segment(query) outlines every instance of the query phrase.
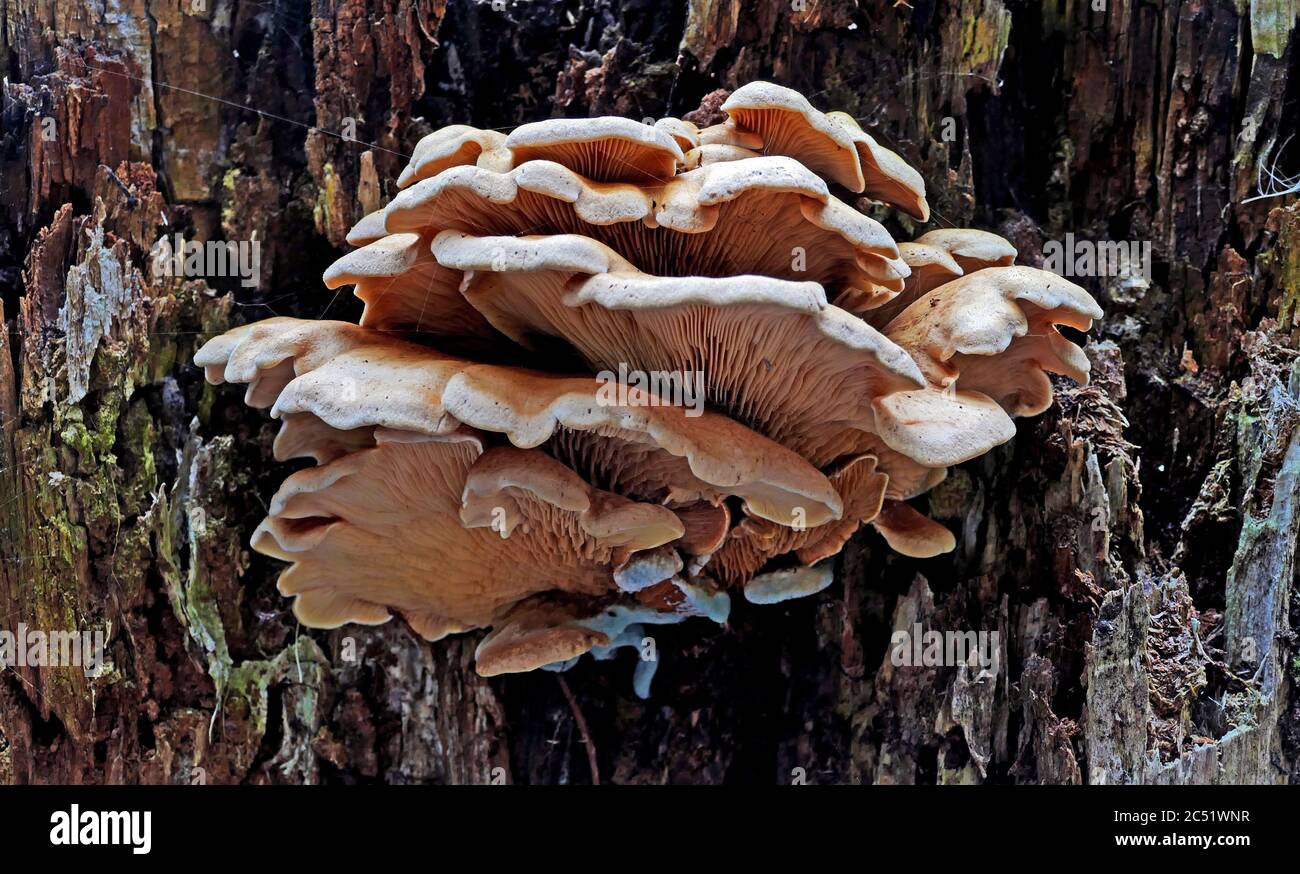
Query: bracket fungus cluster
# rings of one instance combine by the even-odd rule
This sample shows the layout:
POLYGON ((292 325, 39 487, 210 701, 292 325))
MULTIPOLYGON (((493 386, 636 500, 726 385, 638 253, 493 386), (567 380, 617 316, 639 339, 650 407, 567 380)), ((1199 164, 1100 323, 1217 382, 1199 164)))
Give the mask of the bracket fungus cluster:
MULTIPOLYGON (((871 524, 898 553, 925 558, 954 548, 953 534, 907 502, 943 480, 946 470, 1012 438, 1014 417, 1040 414, 1052 401, 1048 372, 1087 380, 1088 359, 1056 326, 1085 330, 1102 312, 1085 290, 1051 273, 1013 264, 1017 252, 1001 237, 980 230, 936 230, 904 244, 840 197, 867 196, 925 221, 929 214, 922 177, 843 114, 819 112, 795 91, 760 81, 738 89, 723 105, 727 121, 701 129, 682 120, 558 119, 525 125, 508 134, 456 125, 421 140, 389 206, 362 219, 348 237, 357 247, 324 272, 328 288, 352 285, 365 307, 359 324, 276 318, 239 327, 207 343, 195 356, 211 382, 247 383, 246 401, 282 420, 274 454, 318 463, 286 478, 252 540, 253 548, 291 564, 278 583, 308 627, 382 623, 399 614, 424 638, 489 628, 476 653, 482 675, 567 666, 585 652, 604 658, 620 646, 641 646, 647 626, 702 616, 724 622, 734 594, 761 605, 815 592, 831 584, 831 560, 861 525, 871 524), (611 374, 674 374, 698 381, 703 409, 676 404, 649 380, 608 392, 611 374)), ((645 695, 654 661, 641 661, 636 688, 645 695)))

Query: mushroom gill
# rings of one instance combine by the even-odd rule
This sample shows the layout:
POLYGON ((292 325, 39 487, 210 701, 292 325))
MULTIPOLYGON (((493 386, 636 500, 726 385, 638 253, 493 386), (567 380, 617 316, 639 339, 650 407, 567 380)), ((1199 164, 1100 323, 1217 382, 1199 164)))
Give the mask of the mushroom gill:
MULTIPOLYGON (((942 481, 948 470, 1014 437, 1014 417, 1037 415, 1053 401, 1049 372, 1086 382, 1089 361, 1057 326, 1085 332, 1102 312, 1085 290, 1053 274, 1016 264, 1009 242, 980 229, 939 229, 903 244, 845 201, 863 193, 924 221, 930 213, 921 176, 842 113, 823 113, 792 90, 761 81, 738 89, 723 105, 727 121, 701 130, 684 120, 552 119, 498 133, 455 124, 420 140, 388 206, 363 218, 348 236, 356 248, 325 270, 326 287, 352 286, 365 307, 359 324, 278 318, 239 327, 209 341, 194 357, 212 383, 246 383, 246 402, 281 420, 274 456, 316 462, 284 480, 252 542, 254 549, 289 563, 278 584, 305 625, 377 624, 398 615, 425 638, 489 628, 476 653, 480 674, 565 668, 584 652, 603 659, 622 647, 638 648, 648 627, 701 615, 723 623, 736 594, 757 605, 815 594, 833 582, 836 554, 865 525, 877 544, 914 558, 952 551, 955 535, 909 503, 942 481)), ((641 663, 635 688, 645 694, 654 665, 641 663)))

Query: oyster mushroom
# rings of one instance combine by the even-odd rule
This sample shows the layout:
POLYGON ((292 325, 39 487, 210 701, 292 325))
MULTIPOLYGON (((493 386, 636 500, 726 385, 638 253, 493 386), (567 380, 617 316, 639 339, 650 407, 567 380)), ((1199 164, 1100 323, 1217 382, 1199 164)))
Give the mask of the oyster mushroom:
POLYGON ((932 230, 917 238, 916 244, 931 246, 948 252, 962 269, 965 274, 987 267, 1009 266, 1015 262, 1016 250, 1007 240, 993 233, 977 229, 949 228, 932 230))
POLYGON ((328 289, 353 284, 355 294, 365 305, 359 324, 381 330, 414 334, 425 333, 442 339, 454 348, 487 348, 500 339, 488 322, 460 293, 461 272, 441 266, 430 251, 430 238, 421 234, 399 233, 384 236, 341 257, 326 270, 322 281, 328 289))
POLYGON ((533 489, 516 489, 505 512, 508 537, 486 525, 462 523, 465 511, 474 519, 482 504, 463 498, 477 477, 474 466, 485 457, 478 437, 457 436, 408 442, 385 442, 290 476, 273 498, 269 515, 253 537, 254 549, 293 564, 280 576, 280 592, 296 596, 294 612, 309 627, 336 627, 346 622, 376 624, 399 612, 426 639, 489 625, 512 604, 535 593, 556 590, 598 595, 610 589, 607 563, 638 545, 655 546, 678 535, 660 516, 671 512, 652 505, 615 504, 609 496, 565 494, 565 474, 538 452, 532 460, 533 489))
MULTIPOLYGON (((1038 414, 1051 403, 1050 372, 1086 381, 1088 359, 1057 327, 1085 331, 1102 312, 1084 290, 1050 273, 1014 265, 1015 249, 998 235, 971 229, 934 230, 904 244, 835 194, 864 192, 925 221, 929 211, 921 176, 842 113, 822 113, 796 91, 754 82, 729 96, 726 122, 702 129, 679 119, 551 119, 499 133, 456 124, 421 139, 390 204, 362 218, 347 237, 356 248, 327 268, 327 287, 351 286, 366 307, 359 324, 279 318, 242 326, 209 341, 194 357, 212 383, 244 383, 246 401, 281 420, 274 455, 317 463, 284 479, 252 546, 289 564, 279 583, 305 625, 383 622, 398 614, 425 638, 488 628, 475 655, 480 674, 566 669, 584 652, 601 659, 640 645, 649 627, 699 617, 725 622, 735 593, 754 605, 813 595, 834 581, 834 556, 865 525, 899 554, 926 559, 954 549, 955 535, 908 503, 943 481, 948 467, 977 457, 1015 435, 1015 417, 1038 414), (650 373, 693 380, 689 394, 650 373)), ((636 693, 647 695, 654 662, 641 659, 636 669, 636 693)))
POLYGON ((512 157, 506 148, 506 136, 498 131, 480 129, 464 125, 453 125, 438 130, 421 139, 414 149, 411 159, 397 179, 397 188, 404 188, 420 180, 434 176, 450 167, 468 164, 476 164, 495 169, 509 169, 512 157))
POLYGON ((799 92, 767 82, 754 82, 737 89, 720 107, 729 115, 728 124, 736 129, 758 135, 763 153, 795 156, 810 168, 856 193, 862 192, 904 210, 921 221, 928 221, 929 213, 922 176, 895 153, 882 147, 861 129, 855 119, 843 112, 823 113, 817 110, 799 92))
POLYGON ((709 570, 727 585, 746 583, 771 559, 794 552, 801 564, 810 565, 837 554, 862 523, 875 519, 880 512, 890 478, 879 470, 877 459, 871 455, 864 455, 852 460, 829 477, 844 501, 844 511, 841 519, 815 526, 794 527, 775 525, 765 520, 748 518, 732 528, 722 546, 710 559, 709 570))
POLYGON ((684 153, 700 145, 700 133, 698 127, 692 123, 675 117, 668 117, 654 121, 654 127, 667 133, 671 136, 684 153))
POLYGON ((1058 324, 1085 332, 1103 312, 1084 289, 1052 273, 1025 266, 989 267, 944 284, 913 302, 885 328, 887 336, 911 351, 933 385, 956 388, 960 393, 978 392, 993 398, 1012 415, 1035 415, 1046 409, 1052 397, 1049 371, 1086 383, 1090 365, 1082 350, 1059 333, 1058 324))
MULTIPOLYGON (((684 158, 681 146, 672 131, 619 117, 608 116, 588 119, 553 119, 522 125, 510 133, 505 142, 516 166, 535 160, 554 161, 596 182, 624 182, 642 183, 670 179, 684 158)), ((676 132, 684 133, 686 129, 678 127, 676 132)))

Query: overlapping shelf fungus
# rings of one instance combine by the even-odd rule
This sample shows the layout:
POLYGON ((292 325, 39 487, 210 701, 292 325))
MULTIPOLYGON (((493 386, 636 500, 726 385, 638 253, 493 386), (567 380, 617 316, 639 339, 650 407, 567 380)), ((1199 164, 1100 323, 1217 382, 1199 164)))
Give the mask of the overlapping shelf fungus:
MULTIPOLYGON (((360 324, 275 318, 239 327, 208 342, 195 357, 212 382, 247 383, 246 401, 280 419, 276 458, 310 457, 318 464, 287 477, 252 540, 254 549, 289 563, 278 583, 304 625, 379 624, 398 614, 427 639, 489 628, 476 653, 483 675, 569 666, 578 656, 641 643, 647 626, 698 616, 725 622, 733 596, 762 605, 820 591, 832 582, 832 558, 867 523, 897 552, 925 558, 954 548, 954 535, 907 503, 943 480, 946 470, 1012 438, 1014 417, 1040 414, 1052 401, 1048 372, 1087 380, 1088 359, 1056 326, 1087 330, 1102 311, 1083 289, 1055 275, 1015 263, 1009 242, 982 230, 940 229, 900 245, 882 225, 840 199, 862 196, 928 220, 922 177, 843 114, 819 112, 795 91, 759 81, 738 89, 723 105, 727 121, 704 129, 672 117, 648 124, 622 118, 558 119, 523 125, 509 134, 456 125, 421 140, 387 207, 362 219, 348 238, 357 247, 324 272, 327 287, 351 285, 365 306, 360 324)), ((638 691, 645 695, 653 662, 638 671, 638 691)))

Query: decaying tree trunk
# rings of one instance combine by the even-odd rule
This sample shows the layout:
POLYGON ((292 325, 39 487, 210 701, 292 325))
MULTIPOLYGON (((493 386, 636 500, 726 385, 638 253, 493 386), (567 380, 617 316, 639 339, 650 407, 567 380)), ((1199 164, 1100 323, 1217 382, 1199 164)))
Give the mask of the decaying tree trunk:
MULTIPOLYGON (((912 783, 935 782, 1187 783, 1300 781, 1300 697, 1296 697, 1297 541, 1300 536, 1300 210, 1294 196, 1252 201, 1260 165, 1294 176, 1300 150, 1283 151, 1299 120, 1295 0, 918 1, 636 0, 124 0, 0 0, 0 52, 6 71, 0 132, 0 287, 6 332, 0 340, 0 626, 103 630, 109 658, 99 672, 12 666, 0 673, 0 782, 587 782, 593 778, 574 712, 555 676, 544 672, 485 681, 472 672, 473 637, 427 645, 399 624, 322 633, 300 629, 274 587, 275 563, 249 552, 248 538, 286 469, 269 461, 273 426, 230 390, 207 387, 189 361, 199 341, 232 324, 273 314, 349 317, 357 305, 318 283, 354 220, 384 202, 415 141, 444 123, 499 127, 553 115, 714 116, 723 90, 760 77, 792 85, 822 107, 845 109, 924 172, 937 225, 987 227, 1014 241, 1024 263, 1039 264, 1048 239, 1152 241, 1152 275, 1088 281, 1108 313, 1091 340, 1092 385, 1058 385, 1058 404, 991 455, 957 469, 929 498, 929 512, 958 534, 954 554, 923 562, 892 555, 874 533, 861 533, 839 560, 837 584, 819 596, 757 611, 738 601, 727 628, 689 623, 659 633, 660 667, 649 702, 631 695, 630 662, 583 664, 566 675, 604 782, 912 783), (261 243, 261 285, 162 276, 148 256, 157 238, 172 234, 261 243), (896 667, 889 657, 892 630, 997 630, 998 670, 896 667)), ((909 220, 887 217, 901 240, 920 232, 909 220)))

